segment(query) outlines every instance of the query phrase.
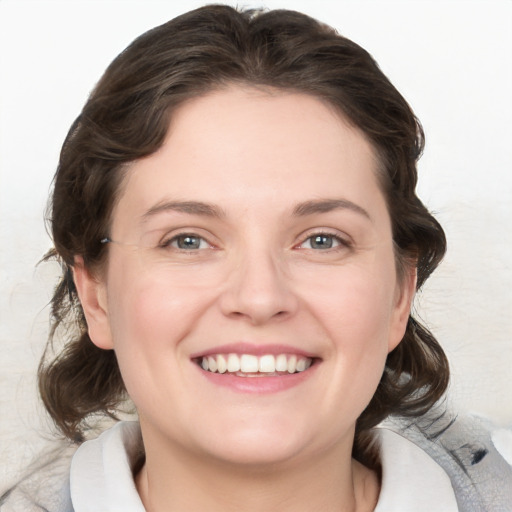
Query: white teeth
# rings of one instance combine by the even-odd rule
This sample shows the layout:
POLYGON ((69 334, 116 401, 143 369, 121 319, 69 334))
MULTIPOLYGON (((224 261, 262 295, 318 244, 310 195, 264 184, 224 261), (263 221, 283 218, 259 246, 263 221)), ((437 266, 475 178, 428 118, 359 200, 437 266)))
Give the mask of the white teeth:
POLYGON ((242 372, 247 373, 253 373, 259 371, 259 364, 258 357, 253 355, 243 354, 240 360, 240 368, 242 372))
POLYGON ((280 354, 276 359, 276 371, 278 371, 282 372, 287 371, 287 360, 286 355, 282 354, 280 354))
POLYGON ((222 355, 218 355, 217 358, 217 371, 220 373, 225 373, 227 369, 227 362, 224 356, 222 355))
POLYGON ((269 354, 258 356, 247 354, 240 355, 231 353, 232 354, 224 354, 212 355, 201 358, 200 365, 205 371, 223 373, 227 372, 241 376, 256 376, 264 374, 267 376, 278 376, 283 373, 286 372, 291 374, 304 371, 310 367, 313 359, 304 357, 299 358, 295 355, 280 354, 276 356, 269 354))
MULTIPOLYGON (((292 356, 288 359, 287 368, 288 373, 294 373, 296 370, 296 366, 297 360, 296 356, 292 356)), ((210 369, 211 371, 211 366, 210 369)))
POLYGON ((208 365, 209 371, 214 372, 217 370, 217 363, 216 358, 209 356, 208 359, 208 365))
POLYGON ((228 358, 227 367, 227 371, 230 372, 236 372, 240 371, 240 358, 235 354, 229 354, 228 358))
POLYGON ((271 373, 275 372, 275 359, 273 355, 265 355, 259 358, 259 372, 262 372, 271 373))

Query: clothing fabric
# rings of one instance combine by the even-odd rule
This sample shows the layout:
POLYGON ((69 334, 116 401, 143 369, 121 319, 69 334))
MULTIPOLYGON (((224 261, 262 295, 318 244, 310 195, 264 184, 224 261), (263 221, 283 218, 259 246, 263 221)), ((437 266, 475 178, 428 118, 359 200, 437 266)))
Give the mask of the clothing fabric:
MULTIPOLYGON (((120 423, 97 439, 86 443, 79 448, 73 459, 71 467, 71 496, 75 512, 96 512, 103 506, 103 510, 125 512, 144 512, 144 508, 136 491, 132 475, 132 470, 140 441, 140 432, 136 423, 120 423)), ((448 475, 423 451, 408 440, 389 430, 381 429, 378 434, 383 460, 383 479, 379 502, 375 512, 405 511, 424 512, 454 512, 458 510, 454 493, 448 475), (425 486, 425 477, 430 485, 425 486)))
POLYGON ((142 441, 138 422, 120 422, 96 439, 85 443, 80 446, 72 460, 70 475, 70 491, 74 512, 97 512, 101 509, 107 512, 144 512, 145 510, 136 489, 133 477, 133 469, 142 441))
POLYGON ((463 512, 512 512, 512 431, 497 430, 488 420, 475 416, 455 417, 447 413, 439 414, 434 411, 422 417, 406 420, 402 418, 396 418, 386 421, 384 425, 415 444, 434 460, 449 476, 456 495, 459 510, 463 512), (507 432, 507 444, 500 445, 497 434, 507 432))
POLYGON ((381 427, 378 431, 382 469, 382 478, 381 489, 377 506, 374 512, 393 512, 397 511, 420 512, 458 512, 456 497, 448 474, 431 458, 420 448, 397 433, 381 427))
MULTIPOLYGON (((375 429, 382 465, 382 485, 376 512, 506 512, 512 511, 512 468, 494 446, 486 424, 476 419, 456 419, 440 416, 427 422, 398 419, 388 421, 375 429)), ((133 477, 133 468, 140 455, 142 443, 139 424, 135 422, 120 422, 94 440, 83 443, 72 456, 66 451, 52 467, 41 468, 29 481, 15 489, 0 506, 1 512, 27 512, 44 510, 50 512, 145 512, 136 488, 133 477)))

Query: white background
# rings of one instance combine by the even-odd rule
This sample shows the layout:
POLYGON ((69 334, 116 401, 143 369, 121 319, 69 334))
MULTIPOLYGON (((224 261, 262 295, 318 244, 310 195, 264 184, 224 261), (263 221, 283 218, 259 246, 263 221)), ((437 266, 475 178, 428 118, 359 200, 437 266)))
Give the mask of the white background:
MULTIPOLYGON (((427 148, 420 164, 420 196, 441 222, 448 235, 449 251, 445 261, 417 299, 417 310, 444 346, 452 366, 451 398, 455 408, 488 416, 499 424, 512 426, 512 302, 511 297, 512 275, 512 128, 512 66, 512 2, 505 0, 456 1, 384 0, 362 1, 285 0, 238 4, 290 8, 306 12, 332 25, 370 51, 419 116, 427 135, 427 148)), ((36 399, 34 373, 47 336, 49 301, 57 270, 51 264, 35 265, 51 245, 43 224, 44 209, 60 147, 68 129, 105 67, 133 38, 148 29, 204 2, 192 1, 88 1, 0 0, 0 461, 0 493, 41 447, 47 427, 36 399)))

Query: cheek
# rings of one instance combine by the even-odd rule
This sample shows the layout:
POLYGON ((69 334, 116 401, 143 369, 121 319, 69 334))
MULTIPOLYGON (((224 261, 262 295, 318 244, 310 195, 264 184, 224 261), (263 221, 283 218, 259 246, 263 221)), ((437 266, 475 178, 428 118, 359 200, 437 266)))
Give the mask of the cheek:
POLYGON ((364 282, 354 279, 347 290, 330 299, 330 303, 336 305, 327 312, 323 323, 329 331, 338 358, 346 367, 347 373, 356 379, 359 375, 372 386, 371 382, 378 383, 384 366, 390 334, 391 307, 390 298, 387 293, 376 285, 375 280, 370 287, 364 282))
POLYGON ((111 322, 115 348, 119 349, 128 344, 136 350, 138 346, 141 351, 149 351, 154 347, 161 345, 176 345, 186 334, 191 322, 198 315, 200 307, 197 300, 192 300, 192 295, 197 296, 189 291, 180 289, 174 289, 170 291, 168 286, 160 282, 147 281, 138 283, 134 281, 129 287, 124 286, 121 293, 113 293, 114 300, 111 306, 111 322))
POLYGON ((309 287, 311 291, 304 300, 304 305, 312 316, 318 329, 314 334, 329 341, 325 356, 323 373, 326 377, 322 399, 323 409, 328 416, 331 427, 330 434, 335 440, 341 425, 353 424, 371 400, 380 381, 386 360, 394 297, 394 280, 368 266, 348 265, 341 268, 327 270, 323 276, 324 287, 309 287))
POLYGON ((388 274, 359 267, 347 267, 331 273, 328 287, 316 288, 309 298, 308 307, 316 319, 316 323, 324 329, 323 335, 331 340, 331 349, 335 354, 337 382, 333 389, 349 389, 357 401, 364 407, 373 394, 380 380, 388 352, 388 345, 391 334, 395 297, 395 282, 393 270, 388 274))
POLYGON ((307 300, 316 317, 321 319, 320 323, 325 326, 340 343, 353 344, 354 348, 363 351, 366 345, 387 342, 393 314, 396 292, 394 266, 393 261, 386 265, 385 261, 375 267, 352 265, 337 269, 329 269, 323 279, 317 279, 317 283, 324 282, 326 286, 318 286, 310 287, 311 291, 307 300))
POLYGON ((153 370, 164 366, 163 371, 171 373, 178 371, 176 354, 180 353, 182 340, 186 338, 200 317, 208 300, 208 293, 200 293, 192 286, 174 286, 169 281, 169 276, 155 274, 151 276, 137 268, 119 265, 109 276, 108 294, 109 300, 109 318, 114 344, 114 348, 128 392, 135 400, 136 387, 145 382, 151 382, 153 370))

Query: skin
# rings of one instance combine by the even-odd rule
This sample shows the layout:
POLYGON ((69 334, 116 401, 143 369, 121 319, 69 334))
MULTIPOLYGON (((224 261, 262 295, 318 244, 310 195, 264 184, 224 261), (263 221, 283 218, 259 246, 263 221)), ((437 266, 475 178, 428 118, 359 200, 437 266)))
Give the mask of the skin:
POLYGON ((107 264, 100 276, 94 276, 76 259, 75 278, 93 342, 103 349, 115 349, 126 387, 138 410, 147 457, 136 483, 147 510, 271 510, 373 510, 380 488, 375 474, 351 459, 355 422, 375 392, 388 354, 403 338, 415 284, 414 272, 397 280, 389 214, 377 178, 377 155, 363 134, 320 100, 307 95, 232 86, 192 100, 175 110, 165 143, 155 154, 131 164, 113 213, 111 239, 107 264), (191 357, 221 345, 242 342, 257 346, 278 344, 314 355, 316 361, 299 384, 278 392, 245 393, 212 383, 191 357), (198 249, 180 251, 175 235, 192 233, 203 238, 198 249), (210 210, 179 206, 179 201, 208 203, 210 210), (311 245, 316 235, 324 235, 331 249, 311 245), (171 238, 171 247, 158 247, 171 238))

